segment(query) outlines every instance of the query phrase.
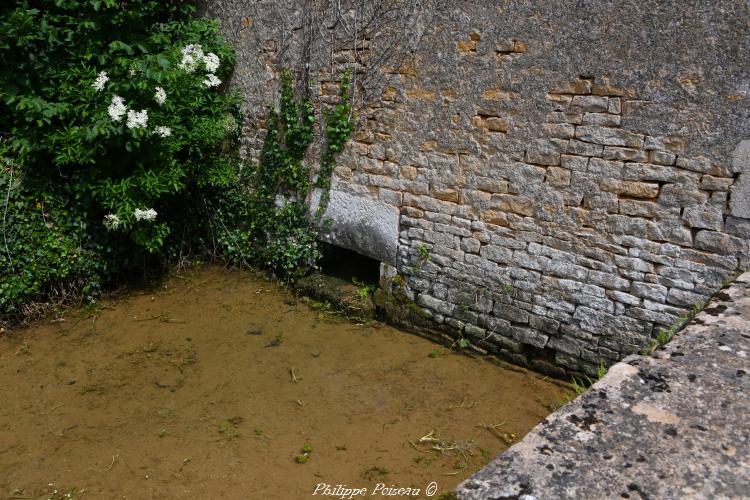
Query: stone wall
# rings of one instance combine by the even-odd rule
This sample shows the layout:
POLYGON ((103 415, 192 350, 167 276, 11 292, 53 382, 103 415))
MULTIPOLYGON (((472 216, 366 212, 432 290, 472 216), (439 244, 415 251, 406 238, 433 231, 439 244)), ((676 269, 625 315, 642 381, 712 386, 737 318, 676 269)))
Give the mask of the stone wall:
POLYGON ((562 1, 393 2, 394 15, 357 36, 356 23, 371 2, 349 1, 340 11, 334 2, 209 0, 206 13, 219 17, 225 32, 239 48, 239 62, 232 85, 248 97, 247 154, 254 155, 261 142, 265 111, 278 92, 277 70, 284 65, 313 80, 320 107, 335 99, 335 80, 347 66, 359 76, 359 127, 349 147, 339 159, 328 215, 334 222, 331 239, 387 263, 406 279, 409 294, 435 321, 522 365, 549 357, 567 368, 594 372, 599 362, 611 363, 647 345, 659 328, 668 327, 740 269, 750 268, 750 5, 745 1, 562 1))

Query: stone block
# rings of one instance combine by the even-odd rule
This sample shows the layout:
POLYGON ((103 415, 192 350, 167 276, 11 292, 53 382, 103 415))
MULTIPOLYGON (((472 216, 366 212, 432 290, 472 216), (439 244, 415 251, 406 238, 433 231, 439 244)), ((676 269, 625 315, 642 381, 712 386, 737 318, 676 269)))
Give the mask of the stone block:
POLYGON ((608 292, 608 296, 614 300, 621 303, 628 305, 639 305, 642 300, 638 297, 624 292, 613 290, 608 292))
POLYGON ((620 129, 597 126, 580 126, 576 128, 576 138, 581 141, 608 146, 624 146, 639 149, 643 147, 644 137, 642 134, 637 134, 620 129))
POLYGON ((571 174, 570 170, 564 168, 554 167, 551 166, 547 168, 546 182, 550 185, 556 187, 564 187, 570 185, 571 174))
POLYGON ((568 141, 558 141, 551 139, 541 139, 533 142, 529 147, 526 154, 526 162, 539 165, 560 165, 560 154, 566 150, 568 141))
POLYGON ((599 113, 584 113, 582 119, 582 125, 589 125, 612 126, 619 126, 621 122, 621 117, 619 114, 599 113))
POLYGON ((503 264, 509 264, 512 260, 512 250, 498 246, 494 245, 486 245, 481 247, 480 254, 482 257, 491 261, 503 264))
POLYGON ((524 344, 531 345, 540 349, 545 347, 549 338, 549 336, 528 328, 518 327, 511 327, 511 335, 513 339, 524 344))
POLYGON ((663 302, 666 300, 668 289, 664 286, 658 284, 654 284, 638 282, 633 282, 631 288, 632 295, 643 298, 646 298, 658 302, 663 302))
POLYGON ((477 239, 473 238, 465 238, 467 237, 461 239, 461 248, 464 252, 476 254, 479 253, 481 246, 481 242, 477 239))
POLYGON ((732 216, 740 218, 750 219, 750 172, 744 172, 739 175, 739 179, 732 185, 730 193, 731 193, 729 208, 732 216))
POLYGON ((695 238, 695 247, 698 249, 716 253, 722 255, 729 255, 736 254, 744 248, 747 252, 748 243, 739 238, 730 235, 708 230, 703 230, 698 232, 695 238))
POLYGON ((681 156, 676 159, 676 165, 683 168, 694 171, 704 173, 708 173, 712 170, 712 166, 711 162, 708 158, 702 157, 696 157, 692 158, 681 156))
POLYGON ((494 314, 499 317, 516 323, 528 323, 529 319, 529 312, 507 304, 496 303, 493 310, 494 314))
POLYGON ((661 151, 652 151, 650 157, 650 161, 655 164, 668 166, 670 165, 674 165, 676 160, 676 155, 669 153, 661 151))
POLYGON ((612 179, 604 179, 601 185, 602 189, 616 194, 630 196, 636 198, 652 199, 656 197, 659 191, 659 185, 654 183, 630 181, 623 181, 612 179))
POLYGON ((685 207, 705 204, 708 198, 706 193, 690 186, 675 184, 666 184, 661 189, 658 200, 659 204, 669 207, 685 207))
POLYGON ((436 298, 425 293, 422 293, 417 296, 417 304, 423 307, 447 316, 448 315, 452 314, 455 307, 453 304, 436 298))
POLYGON ((577 125, 582 123, 582 114, 573 112, 564 112, 557 111, 546 114, 546 121, 554 123, 568 123, 577 125))
POLYGON ((706 296, 696 293, 676 288, 671 288, 666 299, 667 303, 682 306, 692 307, 694 305, 704 302, 707 298, 706 296))
POLYGON ((729 216, 726 220, 725 231, 729 234, 740 237, 745 239, 750 240, 750 220, 746 219, 729 216))
POLYGON ((551 337, 548 341, 546 347, 550 348, 563 353, 569 354, 576 357, 580 356, 581 352, 581 345, 574 339, 563 337, 551 337))
POLYGON ((601 156, 604 146, 597 144, 592 144, 588 142, 584 142, 579 140, 570 139, 568 147, 567 152, 574 155, 585 156, 601 156))
POLYGON ((571 105, 571 110, 575 110, 577 108, 586 113, 606 113, 609 105, 609 101, 607 97, 599 96, 582 96, 578 95, 573 97, 571 105))
POLYGON ((685 140, 681 138, 675 137, 651 136, 646 136, 644 144, 644 149, 649 150, 659 150, 677 154, 681 153, 685 150, 686 146, 685 140))
POLYGON ((648 152, 640 149, 627 148, 611 146, 605 146, 602 153, 602 158, 610 160, 621 160, 639 162, 644 162, 648 160, 648 152))
POLYGON ((729 178, 717 177, 706 174, 702 176, 700 187, 701 189, 715 191, 728 191, 734 180, 735 179, 729 178))
POLYGON ((570 170, 583 172, 587 170, 587 167, 589 159, 587 156, 581 156, 562 154, 561 157, 561 166, 570 170))
POLYGON ((721 231, 724 225, 723 212, 719 207, 709 205, 688 207, 683 210, 682 219, 686 221, 691 227, 716 230, 721 231))
POLYGON ((610 98, 609 101, 608 108, 608 112, 614 114, 621 114, 621 99, 617 98, 610 98))
POLYGON ((574 137, 575 129, 573 125, 566 123, 544 123, 542 126, 542 131, 547 137, 556 138, 569 139, 574 137))
POLYGON ((629 199, 619 199, 619 212, 625 215, 641 217, 652 217, 656 215, 658 208, 658 206, 655 202, 629 199))
POLYGON ((623 171, 623 179, 627 180, 650 181, 657 181, 681 184, 691 184, 697 187, 700 178, 700 174, 667 166, 644 163, 628 163, 623 171))

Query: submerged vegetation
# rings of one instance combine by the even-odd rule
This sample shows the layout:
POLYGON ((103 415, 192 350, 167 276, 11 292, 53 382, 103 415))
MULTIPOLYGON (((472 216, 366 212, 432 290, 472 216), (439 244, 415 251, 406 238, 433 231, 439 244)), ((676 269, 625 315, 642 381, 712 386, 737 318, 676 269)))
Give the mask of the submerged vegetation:
POLYGON ((77 300, 94 301, 103 285, 159 271, 170 265, 209 259, 240 265, 259 264, 270 268, 286 279, 295 279, 315 265, 319 256, 316 245, 336 154, 342 150, 353 128, 347 75, 342 76, 342 101, 324 115, 324 148, 318 169, 306 164, 304 155, 313 138, 317 114, 305 91, 296 96, 291 71, 282 72, 281 104, 269 112, 267 141, 258 165, 240 159, 241 99, 223 87, 231 76, 236 54, 220 35, 215 21, 194 18, 195 6, 189 1, 134 0, 126 5, 114 0, 67 0, 40 7, 33 0, 18 0, 0 5, 0 54, 5 62, 0 72, 0 97, 5 110, 0 116, 0 189, 2 193, 0 232, 0 323, 23 320, 43 313, 48 306, 77 300), (310 212, 313 188, 321 190, 317 213, 310 212))

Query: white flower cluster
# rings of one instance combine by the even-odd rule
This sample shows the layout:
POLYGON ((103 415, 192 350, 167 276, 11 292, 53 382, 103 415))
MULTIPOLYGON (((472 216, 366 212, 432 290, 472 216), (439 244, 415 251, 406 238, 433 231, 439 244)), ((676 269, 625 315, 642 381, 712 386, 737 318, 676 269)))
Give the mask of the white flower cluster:
POLYGON ((155 134, 163 138, 169 137, 171 135, 172 131, 170 127, 164 126, 156 126, 153 131, 153 134, 155 134))
POLYGON ((182 49, 182 59, 179 68, 189 73, 191 73, 195 71, 199 64, 204 58, 204 54, 201 45, 195 44, 189 44, 182 49))
POLYGON ((210 73, 215 73, 217 69, 218 69, 220 65, 220 61, 219 57, 215 54, 210 52, 203 57, 203 61, 205 64, 205 69, 210 73))
POLYGON ((138 112, 139 111, 129 110, 127 113, 127 122, 126 124, 129 129, 138 128, 146 128, 148 121, 148 114, 145 109, 138 112))
POLYGON ((118 228, 120 224, 120 218, 116 215, 111 213, 104 216, 104 222, 105 227, 109 230, 114 230, 118 228))
POLYGON ((96 91, 100 91, 103 90, 106 83, 109 79, 106 72, 105 71, 101 71, 98 75, 96 79, 93 83, 92 86, 96 91))
POLYGON ((157 213, 153 208, 143 210, 141 209, 135 209, 134 214, 135 218, 139 221, 143 220, 148 221, 152 221, 156 219, 157 213))
POLYGON ((219 86, 222 82, 215 74, 209 73, 207 75, 206 73, 206 78, 203 82, 208 88, 215 87, 219 86))
POLYGON ((155 91, 154 98, 158 105, 163 105, 166 100, 167 96, 166 92, 165 91, 162 87, 156 87, 155 91))
POLYGON ((108 108, 108 113, 112 120, 116 122, 120 122, 123 116, 126 114, 127 110, 124 99, 120 96, 114 95, 108 108))

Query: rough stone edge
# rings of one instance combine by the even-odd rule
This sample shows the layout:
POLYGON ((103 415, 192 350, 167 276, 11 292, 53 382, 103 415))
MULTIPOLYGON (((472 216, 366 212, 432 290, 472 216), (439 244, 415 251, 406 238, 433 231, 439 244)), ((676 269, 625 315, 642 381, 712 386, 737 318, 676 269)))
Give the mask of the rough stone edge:
MULTIPOLYGON (((716 327, 733 328, 741 332, 747 330, 750 318, 741 316, 735 308, 725 306, 719 314, 707 312, 713 305, 709 303, 666 347, 665 351, 657 351, 650 356, 632 355, 611 367, 605 376, 595 383, 587 392, 550 415, 527 434, 524 439, 501 454, 486 466, 458 485, 455 492, 461 500, 502 499, 537 500, 541 498, 554 498, 553 487, 545 483, 547 476, 540 480, 517 471, 545 462, 544 453, 550 441, 556 441, 564 446, 565 441, 586 440, 585 430, 574 435, 558 436, 553 435, 578 414, 585 413, 588 401, 603 390, 610 399, 622 400, 624 394, 620 389, 628 382, 636 383, 641 370, 637 366, 654 366, 660 361, 702 342, 712 342, 716 339, 707 337, 716 327), (532 489, 536 492, 547 491, 550 496, 531 494, 532 489)), ((634 413, 645 415, 648 420, 665 423, 676 416, 666 410, 662 410, 643 400, 635 404, 631 401, 619 407, 624 411, 628 408, 634 413), (639 406, 648 411, 639 411, 639 406)), ((750 293, 739 290, 750 289, 750 272, 744 272, 723 292, 730 302, 739 301, 744 296, 745 305, 750 301, 750 293)), ((590 457, 576 456, 572 453, 563 459, 574 463, 576 467, 596 467, 598 459, 592 452, 590 457), (585 463, 581 463, 582 458, 588 459, 585 463)), ((601 494, 602 485, 575 484, 575 490, 583 497, 593 498, 601 494)), ((609 490, 606 497, 618 497, 618 492, 609 490)), ((630 439, 626 436, 619 436, 624 440, 630 439)), ((680 478, 671 480, 679 482, 680 478)))

